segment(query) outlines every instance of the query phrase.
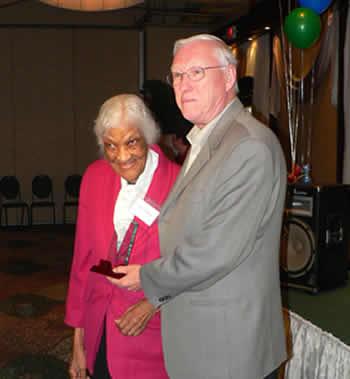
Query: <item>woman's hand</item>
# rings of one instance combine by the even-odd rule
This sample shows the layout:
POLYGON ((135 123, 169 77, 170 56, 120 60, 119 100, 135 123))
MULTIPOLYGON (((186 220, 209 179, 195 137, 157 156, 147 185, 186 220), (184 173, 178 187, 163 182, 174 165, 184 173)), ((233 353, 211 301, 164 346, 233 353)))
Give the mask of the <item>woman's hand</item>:
POLYGON ((143 299, 138 302, 132 306, 128 308, 124 314, 118 319, 114 320, 117 326, 121 333, 127 336, 138 336, 145 328, 150 320, 160 308, 155 308, 147 299, 143 299))
POLYGON ((86 372, 86 360, 84 344, 84 330, 81 328, 75 328, 73 342, 72 360, 69 369, 69 374, 72 379, 90 379, 86 372))

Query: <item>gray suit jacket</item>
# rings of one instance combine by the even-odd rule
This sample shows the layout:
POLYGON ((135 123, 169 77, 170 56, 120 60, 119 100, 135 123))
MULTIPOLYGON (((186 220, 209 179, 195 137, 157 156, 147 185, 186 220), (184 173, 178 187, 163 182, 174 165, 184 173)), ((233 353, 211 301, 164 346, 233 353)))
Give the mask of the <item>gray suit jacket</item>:
POLYGON ((167 370, 171 379, 261 379, 279 366, 286 357, 279 279, 279 243, 287 176, 284 157, 279 144, 273 133, 244 110, 242 105, 237 98, 219 120, 205 145, 185 176, 182 170, 167 200, 163 205, 159 219, 161 258, 142 267, 141 280, 145 294, 154 306, 162 305, 162 326, 163 346, 167 370))

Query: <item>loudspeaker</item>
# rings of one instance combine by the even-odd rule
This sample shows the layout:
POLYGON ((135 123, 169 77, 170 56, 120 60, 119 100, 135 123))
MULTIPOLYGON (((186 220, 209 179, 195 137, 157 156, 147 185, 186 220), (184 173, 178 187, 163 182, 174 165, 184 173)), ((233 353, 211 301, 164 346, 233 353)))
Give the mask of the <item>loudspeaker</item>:
POLYGON ((288 186, 285 211, 281 241, 281 263, 280 268, 281 284, 306 290, 316 293, 320 290, 334 288, 345 283, 348 278, 348 242, 350 190, 350 186, 344 185, 313 185, 295 184, 288 186))

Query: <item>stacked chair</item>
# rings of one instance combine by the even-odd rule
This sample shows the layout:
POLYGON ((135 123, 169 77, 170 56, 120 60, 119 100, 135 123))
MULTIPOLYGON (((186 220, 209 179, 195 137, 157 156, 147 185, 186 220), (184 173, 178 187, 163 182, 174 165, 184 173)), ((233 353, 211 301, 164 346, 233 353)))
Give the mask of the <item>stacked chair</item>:
POLYGON ((82 176, 78 174, 72 174, 74 175, 69 175, 66 179, 64 183, 64 191, 65 189, 63 208, 63 224, 67 224, 68 222, 67 212, 69 208, 73 208, 77 209, 78 205, 80 186, 82 178, 82 176))
POLYGON ((18 211, 13 219, 15 220, 14 226, 19 226, 30 225, 30 220, 29 207, 27 203, 22 200, 20 184, 16 176, 4 176, 0 182, 0 196, 1 200, 0 219, 0 224, 3 226, 8 226, 12 223, 9 220, 9 210, 20 210, 20 217, 18 217, 18 211))
POLYGON ((48 175, 42 174, 34 177, 32 181, 32 201, 30 207, 30 216, 31 224, 34 225, 46 223, 47 224, 51 223, 54 224, 56 223, 56 205, 54 200, 52 180, 48 175), (43 221, 41 217, 38 221, 38 209, 48 208, 50 213, 50 218, 44 221, 43 221))

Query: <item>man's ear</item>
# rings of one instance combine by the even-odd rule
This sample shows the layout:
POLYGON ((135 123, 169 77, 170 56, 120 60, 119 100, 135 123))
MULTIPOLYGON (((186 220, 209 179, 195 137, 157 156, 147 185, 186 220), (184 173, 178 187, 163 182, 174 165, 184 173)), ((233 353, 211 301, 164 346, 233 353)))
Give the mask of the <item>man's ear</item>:
POLYGON ((225 71, 226 91, 228 91, 234 88, 236 80, 236 70, 233 64, 229 64, 227 67, 227 69, 225 71))

